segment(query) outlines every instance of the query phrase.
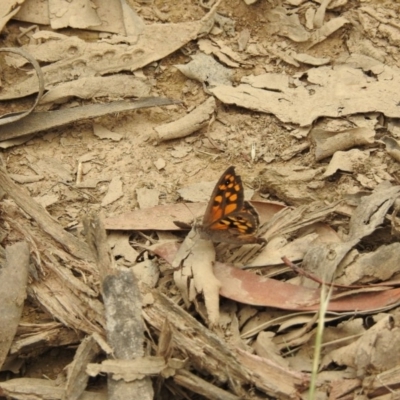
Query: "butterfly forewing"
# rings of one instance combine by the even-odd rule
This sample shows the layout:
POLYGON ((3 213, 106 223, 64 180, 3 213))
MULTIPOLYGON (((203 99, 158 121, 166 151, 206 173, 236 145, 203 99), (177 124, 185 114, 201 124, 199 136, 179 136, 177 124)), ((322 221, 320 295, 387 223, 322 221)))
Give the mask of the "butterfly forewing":
MULTIPOLYGON (((212 225, 222 218, 242 209, 244 201, 243 187, 241 178, 235 174, 234 168, 232 165, 224 172, 215 187, 212 194, 203 219, 203 227, 208 227, 212 225)), ((215 229, 228 229, 221 226, 221 227, 215 229)))
POLYGON ((236 175, 233 165, 224 172, 215 187, 205 213, 203 220, 202 228, 203 236, 217 242, 224 242, 236 244, 253 243, 262 243, 264 240, 253 235, 257 231, 259 224, 259 220, 257 212, 250 203, 244 201, 244 191, 242 182, 240 176, 236 175))

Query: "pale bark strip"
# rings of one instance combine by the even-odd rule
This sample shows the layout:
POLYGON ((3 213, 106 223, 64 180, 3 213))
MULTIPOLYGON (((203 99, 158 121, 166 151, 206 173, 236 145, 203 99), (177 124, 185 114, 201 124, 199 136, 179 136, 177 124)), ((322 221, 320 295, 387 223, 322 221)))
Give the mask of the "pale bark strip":
POLYGON ((95 258, 98 269, 100 282, 103 282, 106 277, 112 273, 115 269, 111 252, 107 239, 106 231, 102 219, 92 212, 83 222, 85 230, 86 240, 95 258))
POLYGON ((26 242, 19 242, 7 247, 5 253, 5 261, 3 265, 0 265, 0 302, 1 306, 0 321, 0 367, 2 366, 6 358, 17 330, 18 325, 20 321, 25 299, 27 294, 26 292, 28 279, 29 257, 30 257, 29 248, 26 242))

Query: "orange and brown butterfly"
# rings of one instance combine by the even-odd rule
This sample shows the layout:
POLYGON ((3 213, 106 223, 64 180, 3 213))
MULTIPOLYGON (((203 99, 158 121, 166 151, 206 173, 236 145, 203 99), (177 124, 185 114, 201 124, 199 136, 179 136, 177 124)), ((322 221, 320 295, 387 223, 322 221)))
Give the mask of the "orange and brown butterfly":
POLYGON ((221 176, 214 189, 205 212, 200 230, 201 237, 209 239, 215 242, 223 242, 233 244, 265 243, 265 239, 260 238, 256 236, 259 225, 259 217, 257 212, 253 206, 248 202, 244 200, 244 190, 241 177, 235 173, 235 166, 230 166, 221 176))

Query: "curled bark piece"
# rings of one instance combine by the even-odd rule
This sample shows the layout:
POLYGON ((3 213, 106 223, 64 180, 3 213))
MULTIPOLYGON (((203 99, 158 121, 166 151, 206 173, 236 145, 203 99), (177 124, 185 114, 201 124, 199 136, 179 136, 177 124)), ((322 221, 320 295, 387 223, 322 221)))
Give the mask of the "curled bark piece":
POLYGON ((332 34, 349 22, 345 17, 339 17, 332 19, 318 29, 313 32, 311 36, 310 44, 308 47, 308 49, 312 48, 315 45, 325 40, 332 34))
POLYGON ((20 48, 5 48, 0 50, 0 52, 9 52, 17 54, 23 57, 29 61, 35 69, 38 79, 39 83, 39 87, 36 99, 34 103, 31 108, 27 110, 22 112, 5 114, 0 117, 0 125, 8 124, 19 120, 29 115, 36 107, 42 97, 44 90, 44 79, 43 74, 41 68, 36 60, 28 53, 24 50, 20 48))
POLYGON ((342 151, 337 151, 333 156, 325 172, 322 176, 323 178, 327 178, 333 175, 339 170, 341 171, 352 172, 355 170, 357 165, 362 165, 368 159, 369 155, 369 151, 362 151, 358 149, 353 149, 344 152, 342 151))
POLYGON ((385 184, 377 187, 371 195, 365 196, 361 199, 360 203, 353 213, 349 225, 349 232, 345 240, 341 243, 321 243, 310 247, 303 260, 303 265, 304 269, 322 278, 326 281, 330 281, 334 276, 337 268, 341 262, 348 253, 362 238, 372 234, 383 221, 389 209, 400 194, 400 186, 386 187, 385 184))
POLYGON ((209 122, 211 115, 215 112, 216 106, 215 98, 211 97, 191 112, 178 120, 165 124, 155 128, 157 135, 156 139, 159 141, 165 141, 185 137, 198 130, 206 126, 209 122))
POLYGON ((350 149, 350 148, 362 145, 370 144, 374 143, 375 131, 371 129, 362 127, 360 128, 349 129, 345 131, 335 133, 317 129, 312 132, 312 137, 316 146, 315 153, 316 160, 319 161, 334 154, 337 151, 350 149))
POLYGON ((197 294, 203 293, 209 320, 211 325, 216 325, 219 320, 219 292, 221 285, 219 281, 214 275, 213 270, 213 266, 216 256, 214 245, 211 241, 201 239, 196 231, 193 228, 185 240, 172 264, 175 269, 174 278, 176 284, 180 290, 183 298, 187 305, 196 298, 197 294))

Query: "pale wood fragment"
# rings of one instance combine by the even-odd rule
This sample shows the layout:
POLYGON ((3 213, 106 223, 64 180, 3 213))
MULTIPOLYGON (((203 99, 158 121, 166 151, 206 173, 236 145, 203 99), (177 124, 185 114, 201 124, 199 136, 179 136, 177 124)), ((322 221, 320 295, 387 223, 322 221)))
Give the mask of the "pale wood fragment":
MULTIPOLYGON (((240 355, 229 347, 225 342, 165 296, 156 290, 149 290, 155 300, 144 309, 144 317, 148 324, 158 330, 162 329, 166 315, 173 331, 172 338, 173 347, 189 357, 193 368, 203 373, 205 371, 214 377, 217 382, 225 383, 238 382, 242 385, 253 385, 262 392, 279 399, 289 399, 298 397, 297 389, 304 385, 306 381, 305 375, 288 370, 280 369, 256 359, 249 359, 245 352, 240 355), (259 367, 263 373, 257 373, 259 367)), ((240 388, 231 388, 240 392, 240 388)))
POLYGON ((56 240, 61 246, 69 251, 69 253, 85 260, 92 260, 93 257, 86 243, 83 242, 63 229, 61 225, 52 218, 43 207, 33 200, 26 190, 15 184, 10 178, 4 168, 0 168, 0 186, 17 205, 25 212, 34 219, 39 226, 48 234, 56 240))
MULTIPOLYGON (((5 382, 0 382, 0 388, 6 396, 10 396, 11 398, 19 400, 30 400, 34 399, 47 400, 62 400, 64 389, 55 381, 45 379, 27 378, 16 378, 5 382)), ((79 400, 108 400, 107 393, 97 392, 91 392, 85 391, 81 396, 79 400)))
POLYGON ((89 335, 83 340, 76 351, 73 362, 68 367, 67 380, 63 397, 63 400, 78 400, 84 391, 86 387, 89 377, 86 372, 86 368, 89 362, 93 360, 100 352, 100 348, 96 342, 92 335, 89 335))
POLYGON ((239 397, 208 382, 193 374, 186 370, 182 369, 175 374, 174 379, 175 383, 188 389, 195 393, 199 394, 210 400, 218 400, 222 399, 227 400, 239 400, 243 397, 239 397))

